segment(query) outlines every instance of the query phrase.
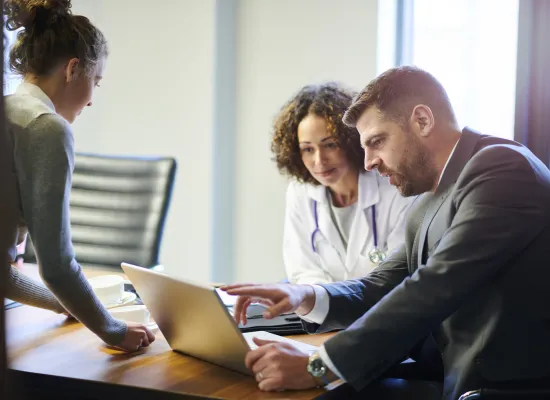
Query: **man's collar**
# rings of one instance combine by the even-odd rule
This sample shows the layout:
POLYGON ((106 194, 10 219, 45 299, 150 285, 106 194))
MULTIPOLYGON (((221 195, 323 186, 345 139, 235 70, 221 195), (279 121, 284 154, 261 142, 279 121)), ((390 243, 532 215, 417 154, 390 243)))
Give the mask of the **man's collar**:
POLYGON ((446 169, 449 163, 450 159, 451 159, 460 140, 460 137, 456 142, 452 149, 441 172, 438 182, 438 187, 440 183, 446 169))
POLYGON ((436 193, 440 193, 456 182, 464 167, 471 158, 478 141, 485 136, 468 128, 464 128, 460 138, 456 144, 454 149, 451 154, 443 171, 442 172, 436 193))

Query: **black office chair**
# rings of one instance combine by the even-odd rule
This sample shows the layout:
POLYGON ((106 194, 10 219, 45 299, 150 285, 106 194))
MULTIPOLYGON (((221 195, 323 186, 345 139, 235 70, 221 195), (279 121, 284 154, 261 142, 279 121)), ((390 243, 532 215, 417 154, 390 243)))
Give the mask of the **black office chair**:
POLYGON ((508 390, 486 389, 480 389, 478 390, 470 391, 459 397, 459 400, 546 400, 550 399, 550 390, 508 390))
MULTIPOLYGON (((160 263, 158 259, 164 224, 168 209, 176 171, 176 162, 174 158, 113 156, 77 153, 75 159, 75 169, 72 182, 71 201, 71 226, 73 243, 77 259, 83 265, 108 267, 119 270, 122 261, 148 267, 153 267, 160 263)), ((36 262, 33 246, 28 241, 24 257, 25 262, 36 262)))

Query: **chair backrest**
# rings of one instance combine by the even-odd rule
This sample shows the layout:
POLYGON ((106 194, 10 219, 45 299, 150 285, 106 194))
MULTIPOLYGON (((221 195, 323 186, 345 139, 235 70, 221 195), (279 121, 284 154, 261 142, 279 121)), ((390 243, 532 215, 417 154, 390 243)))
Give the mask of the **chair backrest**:
MULTIPOLYGON (((168 209, 176 171, 176 162, 174 158, 150 157, 111 156, 77 153, 75 157, 75 168, 73 176, 71 196, 71 219, 72 239, 77 260, 82 264, 112 267, 119 270, 122 261, 149 267, 159 263, 158 258, 164 224, 168 209)), ((32 245, 28 243, 23 260, 27 262, 36 262, 32 245)))

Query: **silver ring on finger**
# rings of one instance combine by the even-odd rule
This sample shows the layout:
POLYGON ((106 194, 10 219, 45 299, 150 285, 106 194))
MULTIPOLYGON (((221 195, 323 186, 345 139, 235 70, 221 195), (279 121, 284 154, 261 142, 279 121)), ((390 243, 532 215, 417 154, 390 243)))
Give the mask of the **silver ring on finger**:
POLYGON ((257 373, 256 376, 257 380, 260 381, 264 380, 265 378, 262 372, 261 371, 257 373))

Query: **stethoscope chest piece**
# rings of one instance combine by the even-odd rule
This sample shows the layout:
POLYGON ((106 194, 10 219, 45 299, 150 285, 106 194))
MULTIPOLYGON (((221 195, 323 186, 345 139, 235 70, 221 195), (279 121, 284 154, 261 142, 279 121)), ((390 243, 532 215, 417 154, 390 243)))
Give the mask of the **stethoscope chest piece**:
POLYGON ((381 249, 377 247, 373 247, 368 253, 369 258, 372 263, 377 265, 382 262, 385 261, 386 257, 386 253, 381 249))

